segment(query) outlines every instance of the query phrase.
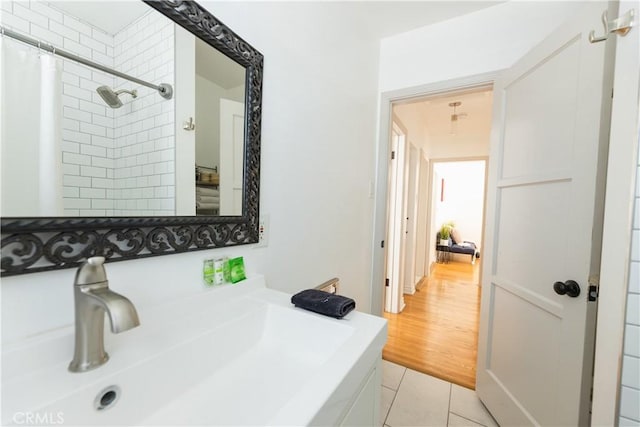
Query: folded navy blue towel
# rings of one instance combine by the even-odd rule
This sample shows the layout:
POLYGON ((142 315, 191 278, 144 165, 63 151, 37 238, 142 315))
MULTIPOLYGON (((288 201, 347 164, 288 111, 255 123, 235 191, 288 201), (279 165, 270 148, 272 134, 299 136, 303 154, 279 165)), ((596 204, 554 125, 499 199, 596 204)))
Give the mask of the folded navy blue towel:
POLYGON ((299 292, 291 297, 291 301, 295 306, 321 314, 336 318, 341 318, 351 311, 355 309, 355 302, 353 299, 323 291, 313 289, 309 289, 299 292))

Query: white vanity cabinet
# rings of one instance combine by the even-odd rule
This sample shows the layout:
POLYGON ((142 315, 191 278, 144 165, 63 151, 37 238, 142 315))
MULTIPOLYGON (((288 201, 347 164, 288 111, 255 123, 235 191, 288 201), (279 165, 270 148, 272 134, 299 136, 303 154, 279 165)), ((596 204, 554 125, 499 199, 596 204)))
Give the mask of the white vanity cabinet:
POLYGON ((340 424, 342 426, 381 426, 380 417, 381 381, 381 363, 378 363, 371 373, 370 373, 346 415, 340 424))
POLYGON ((363 355, 343 380, 340 385, 317 413, 310 425, 317 426, 324 426, 328 425, 349 427, 356 426, 380 426, 380 407, 382 375, 382 365, 381 352, 376 355, 363 355))

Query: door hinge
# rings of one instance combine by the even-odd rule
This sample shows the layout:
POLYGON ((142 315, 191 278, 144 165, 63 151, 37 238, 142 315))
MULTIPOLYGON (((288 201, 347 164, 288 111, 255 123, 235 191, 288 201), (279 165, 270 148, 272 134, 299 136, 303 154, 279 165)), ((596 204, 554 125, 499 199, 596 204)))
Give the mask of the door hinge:
POLYGON ((391 159, 394 160, 395 158, 395 151, 392 151, 391 155, 391 159))
POLYGON ((385 280, 385 287, 389 287, 389 280, 387 277, 385 280))

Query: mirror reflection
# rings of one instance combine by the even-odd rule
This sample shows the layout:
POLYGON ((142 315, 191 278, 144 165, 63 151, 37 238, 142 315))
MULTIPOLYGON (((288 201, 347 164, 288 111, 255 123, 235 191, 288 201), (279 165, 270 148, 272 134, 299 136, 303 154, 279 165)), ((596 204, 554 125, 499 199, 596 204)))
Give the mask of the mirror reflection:
POLYGON ((33 1, 13 3, 2 11, 0 23, 6 29, 41 42, 40 48, 17 40, 6 33, 1 39, 2 111, 2 132, 0 138, 2 161, 1 213, 3 217, 118 216, 131 217, 185 215, 241 215, 244 148, 245 69, 141 2, 73 1, 52 3, 33 1), (61 56, 62 51, 89 60, 98 66, 89 66, 61 56), (190 34, 191 43, 185 47, 180 31, 190 34), (105 71, 102 67, 131 76, 133 80, 105 71), (173 90, 171 98, 162 95, 167 85, 173 90), (45 45, 57 48, 57 54, 46 52, 45 45))
POLYGON ((195 39, 195 98, 196 124, 195 128, 196 178, 196 215, 237 215, 241 213, 243 168, 244 118, 245 69, 199 39, 195 39))

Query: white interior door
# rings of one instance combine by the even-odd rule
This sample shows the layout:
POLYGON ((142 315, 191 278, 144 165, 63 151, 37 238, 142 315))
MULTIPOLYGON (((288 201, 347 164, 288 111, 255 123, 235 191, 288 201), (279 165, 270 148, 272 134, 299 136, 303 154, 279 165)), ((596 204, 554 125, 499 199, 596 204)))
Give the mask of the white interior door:
POLYGON ((220 182, 219 186, 220 194, 220 215, 225 216, 229 215, 234 216, 242 214, 242 194, 244 171, 243 167, 244 151, 244 104, 233 100, 220 98, 220 182))
POLYGON ((501 425, 588 425, 593 346, 595 303, 587 301, 589 281, 597 275, 601 241, 603 181, 611 97, 612 35, 607 43, 589 44, 588 31, 603 32, 600 17, 607 3, 586 2, 583 9, 496 80, 486 232, 476 392, 501 425), (554 291, 554 282, 576 281, 582 290, 579 296, 560 295, 554 291))
POLYGON ((405 185, 407 189, 406 196, 405 235, 404 290, 405 294, 415 294, 416 276, 416 256, 417 236, 416 232, 417 226, 418 191, 419 165, 419 150, 410 142, 407 159, 407 181, 405 185))
POLYGON ((402 286, 404 274, 403 266, 404 252, 404 196, 405 148, 406 141, 405 136, 401 129, 394 124, 391 137, 391 152, 389 168, 389 185, 387 231, 386 272, 385 303, 385 311, 392 313, 400 313, 404 307, 403 292, 402 286))
MULTIPOLYGON (((387 245, 385 264, 385 299, 384 310, 387 312, 396 312, 394 308, 397 304, 394 294, 392 284, 397 281, 396 275, 398 274, 395 267, 397 262, 396 255, 395 244, 396 246, 395 225, 394 220, 396 217, 396 183, 398 171, 397 164, 395 160, 395 154, 393 154, 389 166, 389 182, 388 187, 389 189, 387 215, 387 237, 386 239, 387 245)), ((399 136, 394 129, 392 132, 390 145, 392 153, 396 152, 399 136)))
POLYGON ((428 222, 429 218, 428 205, 428 197, 429 171, 428 162, 423 150, 420 150, 419 157, 418 201, 417 214, 416 241, 416 264, 415 268, 416 280, 416 284, 423 276, 428 276, 427 259, 428 248, 427 243, 429 239, 429 235, 428 222))

